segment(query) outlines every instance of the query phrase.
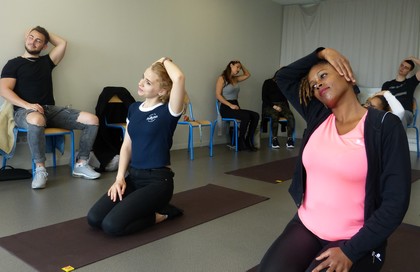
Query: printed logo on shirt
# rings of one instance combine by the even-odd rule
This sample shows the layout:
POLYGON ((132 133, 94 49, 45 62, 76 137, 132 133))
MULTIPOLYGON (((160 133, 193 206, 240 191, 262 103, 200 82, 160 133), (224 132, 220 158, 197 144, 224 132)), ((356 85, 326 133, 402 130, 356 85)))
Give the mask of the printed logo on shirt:
POLYGON ((158 117, 159 116, 155 113, 153 113, 149 115, 146 119, 148 122, 154 122, 158 117))
POLYGON ((353 142, 357 145, 360 146, 364 146, 364 142, 363 139, 357 139, 353 142))

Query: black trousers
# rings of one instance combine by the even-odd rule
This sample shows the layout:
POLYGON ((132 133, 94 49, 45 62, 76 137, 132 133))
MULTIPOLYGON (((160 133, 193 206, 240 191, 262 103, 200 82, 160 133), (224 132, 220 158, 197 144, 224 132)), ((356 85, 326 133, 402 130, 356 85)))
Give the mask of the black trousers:
POLYGON ((109 235, 123 235, 139 231, 155 224, 155 213, 166 206, 172 198, 174 186, 173 179, 174 173, 168 168, 141 170, 130 168, 129 174, 126 178, 127 186, 122 201, 113 202, 107 194, 104 194, 94 205, 87 214, 88 223, 93 227, 100 228, 109 235))
MULTIPOLYGON (((223 118, 234 118, 240 120, 239 137, 243 139, 247 137, 251 139, 253 136, 258 125, 258 122, 260 117, 258 113, 253 111, 244 109, 234 110, 227 106, 221 103, 220 109, 220 113, 223 118)), ((239 105, 237 100, 227 100, 231 103, 235 105, 239 105)))
MULTIPOLYGON (((283 232, 273 243, 264 256, 260 264, 260 272, 310 272, 323 261, 314 260, 321 253, 332 247, 337 247, 342 241, 335 241, 333 242, 322 240, 307 229, 296 215, 288 224, 283 232)), ((372 251, 353 264, 350 270, 352 272, 375 272, 379 271, 383 265, 385 257, 385 244, 378 249, 373 251, 380 257, 381 261, 377 258, 372 256, 372 251)))

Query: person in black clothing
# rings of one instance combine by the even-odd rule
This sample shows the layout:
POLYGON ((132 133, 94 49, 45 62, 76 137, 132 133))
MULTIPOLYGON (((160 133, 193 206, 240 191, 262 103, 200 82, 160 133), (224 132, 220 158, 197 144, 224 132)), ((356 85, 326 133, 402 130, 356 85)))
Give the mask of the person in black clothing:
POLYGON ((388 238, 401 223, 408 208, 411 188, 411 178, 410 155, 406 133, 399 118, 393 114, 371 108, 364 108, 358 100, 353 87, 355 81, 349 61, 333 48, 318 48, 312 53, 280 69, 276 74, 276 82, 288 100, 307 123, 293 178, 289 191, 298 209, 296 214, 267 251, 260 264, 260 271, 317 272, 321 271, 334 272, 373 272, 380 271, 386 256, 385 251, 388 238))
POLYGON ((45 135, 45 128, 50 127, 81 130, 78 153, 72 174, 73 176, 88 179, 98 179, 100 174, 93 170, 88 163, 90 152, 98 130, 98 119, 94 114, 76 109, 56 105, 53 91, 52 72, 64 57, 67 46, 67 41, 56 34, 50 33, 43 27, 37 26, 28 31, 25 37, 25 52, 20 56, 9 60, 2 69, 0 83, 0 95, 14 105, 14 120, 17 126, 27 130, 27 138, 33 161, 36 167, 31 186, 35 189, 41 189, 46 187, 48 173, 45 167, 46 156, 45 135), (42 51, 47 49, 50 43, 52 48, 47 55, 41 55, 42 51))
POLYGON ((407 125, 412 123, 413 119, 413 99, 416 88, 420 82, 420 69, 413 77, 407 78, 408 74, 415 68, 415 64, 420 65, 420 59, 413 57, 409 57, 401 62, 398 71, 396 78, 390 81, 385 82, 382 86, 382 91, 390 91, 400 102, 403 106, 405 110, 404 116, 402 120, 404 127, 407 127, 407 125))
POLYGON ((262 89, 262 100, 263 102, 262 113, 264 117, 271 117, 271 127, 273 135, 272 144, 272 148, 276 149, 280 148, 279 143, 277 138, 278 132, 278 128, 279 124, 277 121, 281 117, 287 118, 287 136, 288 138, 286 144, 286 148, 294 148, 293 132, 295 128, 295 121, 294 116, 289 107, 288 101, 283 94, 274 80, 274 77, 264 81, 262 89))

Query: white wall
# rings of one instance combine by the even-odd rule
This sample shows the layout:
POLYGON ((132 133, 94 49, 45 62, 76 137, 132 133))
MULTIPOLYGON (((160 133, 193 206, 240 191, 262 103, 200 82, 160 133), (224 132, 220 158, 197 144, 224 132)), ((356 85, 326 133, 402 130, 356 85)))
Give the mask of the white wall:
MULTIPOLYGON (((0 55, 0 66, 4 65, 8 59, 23 54, 24 34, 31 26, 40 25, 68 40, 68 49, 65 57, 53 73, 56 102, 59 105, 71 105, 75 108, 94 112, 98 96, 105 86, 125 86, 137 100, 137 84, 145 68, 161 56, 169 56, 185 71, 187 82, 187 89, 194 105, 196 118, 215 120, 214 91, 216 79, 231 59, 240 59, 251 72, 251 78, 241 84, 240 102, 242 107, 261 112, 261 87, 264 80, 272 75, 279 65, 281 21, 282 7, 271 1, 249 0, 149 0, 75 0, 69 1, 47 0, 30 1, 18 0, 2 0, 0 11, 0 36, 2 40, 0 55)), ((30 166, 25 145, 18 145, 16 156, 9 162, 15 166, 30 166)), ((187 127, 178 127, 175 135, 173 149, 185 148, 187 144, 187 127)), ((226 137, 216 137, 215 142, 224 142, 226 137)), ((204 141, 208 141, 208 133, 204 133, 204 141)))

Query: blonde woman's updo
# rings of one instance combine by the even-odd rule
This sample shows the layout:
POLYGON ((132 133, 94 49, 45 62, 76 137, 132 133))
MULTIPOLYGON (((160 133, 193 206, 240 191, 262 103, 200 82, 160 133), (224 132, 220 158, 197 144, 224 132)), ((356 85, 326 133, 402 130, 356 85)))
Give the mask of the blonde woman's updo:
POLYGON ((155 62, 157 63, 152 64, 151 69, 158 77, 159 79, 160 87, 168 91, 167 92, 166 94, 160 97, 160 100, 164 103, 168 103, 170 95, 170 92, 172 88, 173 83, 166 70, 163 64, 159 62, 155 62))

